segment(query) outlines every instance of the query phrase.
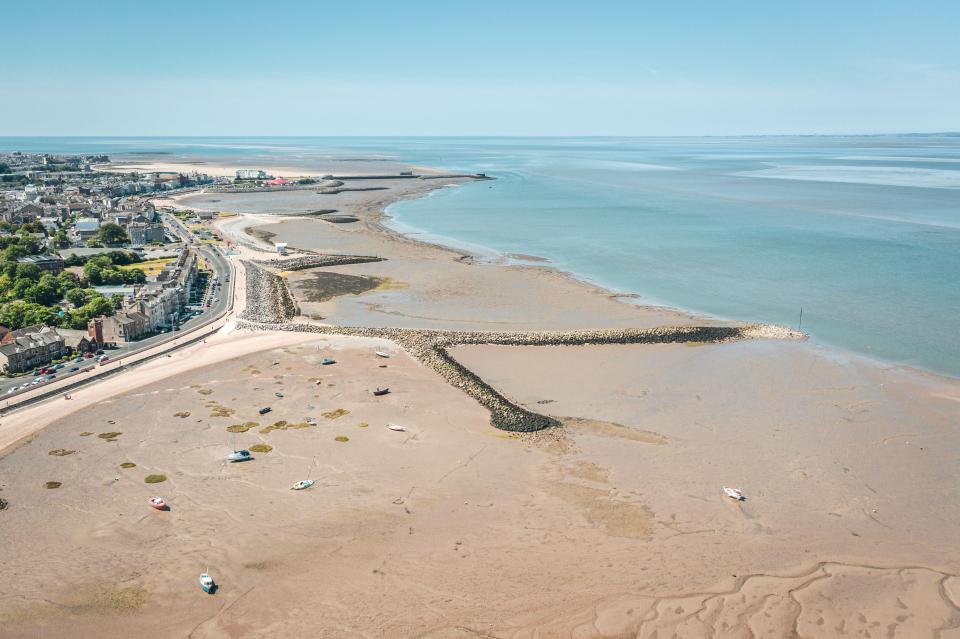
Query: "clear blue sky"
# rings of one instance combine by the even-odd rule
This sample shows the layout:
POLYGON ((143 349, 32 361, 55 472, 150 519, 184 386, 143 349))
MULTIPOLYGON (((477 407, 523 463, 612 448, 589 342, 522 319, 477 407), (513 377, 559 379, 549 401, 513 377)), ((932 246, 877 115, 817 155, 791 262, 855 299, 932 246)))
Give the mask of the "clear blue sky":
POLYGON ((0 135, 643 135, 886 132, 960 130, 960 1, 808 0, 632 2, 499 1, 259 2, 202 0, 151 2, 9 1, 0 10, 0 135))

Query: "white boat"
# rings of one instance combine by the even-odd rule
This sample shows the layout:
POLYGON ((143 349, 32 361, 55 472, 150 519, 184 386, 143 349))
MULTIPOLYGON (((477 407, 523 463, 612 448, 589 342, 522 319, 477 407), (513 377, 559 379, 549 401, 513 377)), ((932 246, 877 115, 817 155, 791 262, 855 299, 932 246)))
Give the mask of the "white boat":
POLYGON ((244 448, 240 450, 236 450, 229 454, 226 459, 230 462, 240 462, 249 460, 253 458, 250 452, 244 448))
POLYGON ((395 424, 389 423, 391 424, 387 424, 387 428, 393 431, 401 432, 405 432, 406 428, 403 426, 395 424))
POLYGON ((167 506, 165 501, 162 497, 158 496, 152 498, 149 500, 150 506, 156 509, 161 511, 165 511, 167 506))
POLYGON ((388 353, 383 351, 375 351, 376 356, 383 358, 389 358, 392 356, 388 353))
POLYGON ((291 488, 291 490, 304 490, 311 487, 314 483, 314 480, 301 480, 295 483, 291 488))
POLYGON ((738 501, 742 501, 746 499, 743 493, 740 489, 724 486, 723 489, 725 495, 729 497, 738 501))
POLYGON ((199 582, 201 587, 206 593, 211 594, 215 591, 216 587, 215 583, 213 579, 208 573, 204 572, 199 576, 199 582))

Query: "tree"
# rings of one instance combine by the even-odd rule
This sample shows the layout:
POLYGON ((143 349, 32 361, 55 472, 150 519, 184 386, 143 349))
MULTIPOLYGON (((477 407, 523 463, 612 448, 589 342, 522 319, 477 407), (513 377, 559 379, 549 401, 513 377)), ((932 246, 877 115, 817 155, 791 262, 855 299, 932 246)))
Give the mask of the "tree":
POLYGON ((82 288, 72 288, 66 292, 65 299, 75 307, 83 306, 87 301, 87 296, 82 288))
POLYGON ((117 246, 128 243, 130 240, 128 235, 120 225, 110 222, 101 225, 96 238, 106 246, 117 246))
POLYGON ((109 299, 102 296, 97 296, 80 309, 89 318, 104 315, 113 315, 113 306, 109 299))
POLYGON ((56 248, 66 248, 70 247, 71 243, 66 233, 63 229, 58 229, 53 236, 53 243, 56 248))
POLYGON ((16 279, 25 279, 33 281, 39 281, 43 272, 36 264, 23 263, 16 266, 16 279))
POLYGON ((131 284, 138 284, 146 282, 146 276, 144 270, 137 268, 130 269, 122 270, 123 279, 124 283, 131 284))
POLYGON ((83 267, 84 277, 90 285, 98 285, 102 283, 103 268, 97 263, 90 259, 83 267))
POLYGON ((17 329, 36 324, 50 324, 56 316, 51 309, 35 303, 20 301, 15 301, 5 304, 0 310, 0 323, 12 329, 17 329))

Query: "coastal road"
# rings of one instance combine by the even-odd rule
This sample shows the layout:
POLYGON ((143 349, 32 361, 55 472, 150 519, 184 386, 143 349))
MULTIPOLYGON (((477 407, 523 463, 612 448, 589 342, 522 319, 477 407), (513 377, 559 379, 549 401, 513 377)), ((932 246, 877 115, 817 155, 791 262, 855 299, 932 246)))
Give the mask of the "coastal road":
POLYGON ((215 292, 208 295, 215 300, 202 314, 183 323, 179 329, 152 336, 134 343, 105 351, 109 358, 103 367, 91 359, 80 363, 70 362, 56 372, 56 379, 19 389, 24 383, 30 384, 36 376, 30 374, 0 381, 0 405, 4 411, 14 408, 19 404, 29 402, 54 390, 72 386, 88 377, 94 379, 96 373, 118 370, 137 362, 154 357, 158 353, 175 349, 191 341, 193 336, 204 330, 212 330, 225 324, 225 318, 233 307, 235 278, 233 265, 220 251, 218 247, 197 241, 185 227, 173 218, 175 224, 168 222, 168 227, 188 244, 195 248, 209 266, 220 283, 215 292), (70 371, 70 367, 78 367, 78 371, 70 371))

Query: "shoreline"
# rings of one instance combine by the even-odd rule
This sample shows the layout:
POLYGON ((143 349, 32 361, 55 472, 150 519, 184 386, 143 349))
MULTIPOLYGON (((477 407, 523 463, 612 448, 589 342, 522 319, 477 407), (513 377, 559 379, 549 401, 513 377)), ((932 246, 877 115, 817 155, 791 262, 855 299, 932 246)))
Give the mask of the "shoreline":
MULTIPOLYGON (((679 317, 713 323, 739 325, 756 324, 756 320, 726 317, 695 309, 690 309, 664 302, 643 303, 638 300, 646 299, 642 292, 618 290, 575 271, 565 270, 549 259, 538 256, 535 263, 509 263, 512 256, 488 247, 481 247, 497 257, 487 259, 463 246, 456 246, 457 239, 433 235, 413 227, 415 233, 422 233, 428 237, 419 237, 392 226, 390 222, 397 219, 388 210, 395 203, 427 197, 442 188, 462 188, 464 182, 449 184, 440 184, 423 192, 403 193, 378 203, 381 207, 378 211, 375 205, 364 211, 368 216, 361 216, 361 223, 372 232, 395 241, 450 253, 462 260, 483 264, 497 264, 517 270, 528 270, 551 273, 579 286, 585 291, 599 293, 621 304, 646 312, 671 314, 679 317), (454 242, 447 245, 444 241, 454 242)), ((941 380, 960 381, 960 377, 914 364, 894 361, 849 349, 843 345, 831 343, 800 329, 806 335, 812 345, 827 352, 843 357, 860 359, 884 370, 893 369, 941 380)), ((289 214, 280 215, 258 214, 250 227, 280 223, 285 218, 309 218, 305 215, 289 214)), ((179 203, 188 194, 172 197, 179 203)), ((799 330, 791 326, 776 325, 794 331, 799 330)), ((240 214, 243 219, 250 214, 240 214)), ((418 166, 416 170, 428 170, 418 166)))

